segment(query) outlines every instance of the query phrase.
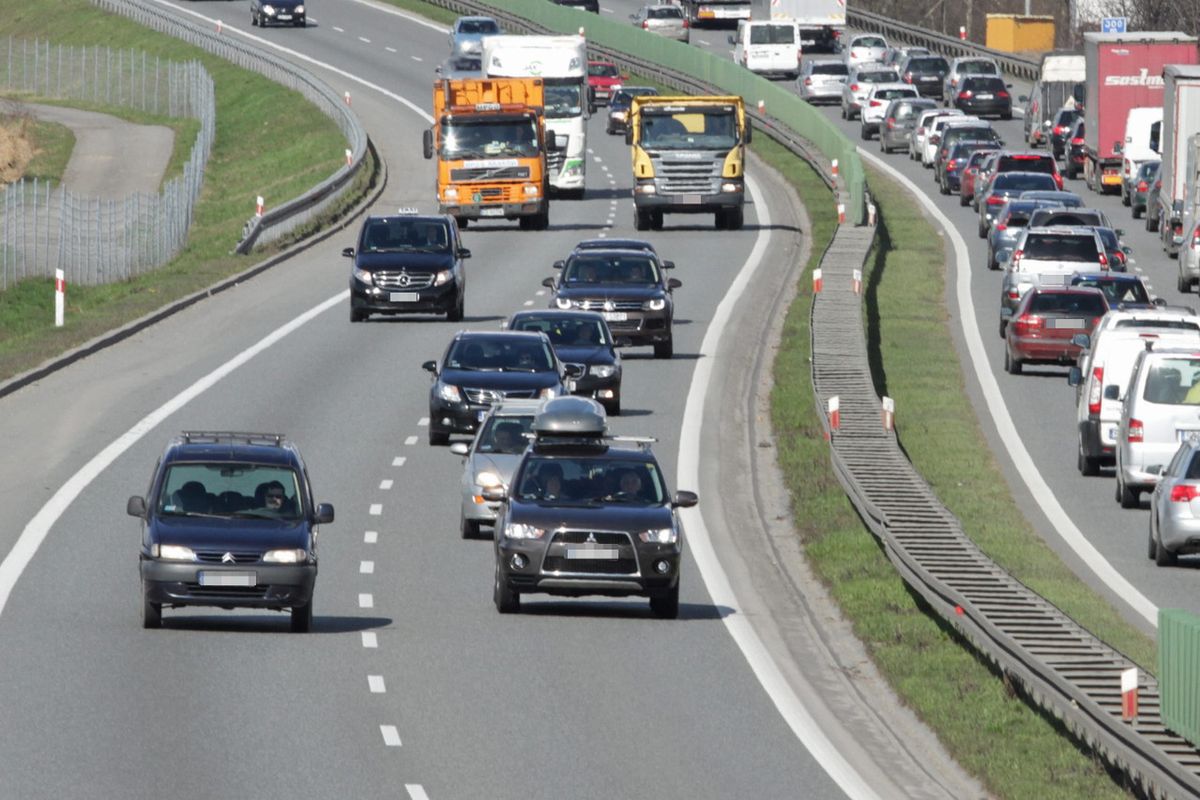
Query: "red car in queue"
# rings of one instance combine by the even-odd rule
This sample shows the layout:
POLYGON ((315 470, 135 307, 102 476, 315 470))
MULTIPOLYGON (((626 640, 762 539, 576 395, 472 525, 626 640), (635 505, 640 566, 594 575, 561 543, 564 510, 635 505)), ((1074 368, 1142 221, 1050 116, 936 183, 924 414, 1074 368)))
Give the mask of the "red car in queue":
POLYGON ((966 206, 970 204, 974 196, 976 179, 984 159, 997 151, 993 150, 978 150, 971 153, 962 171, 959 187, 960 191, 959 206, 966 206))
POLYGON ((1091 335, 1100 320, 1109 310, 1107 295, 1097 287, 1034 286, 1023 297, 1008 325, 1005 348, 1005 370, 1012 374, 1021 374, 1023 365, 1033 363, 1071 365, 1075 362, 1081 348, 1072 341, 1077 334, 1091 335))
POLYGON ((588 60, 588 90, 592 105, 601 106, 607 106, 613 93, 621 88, 627 76, 621 74, 619 67, 612 62, 588 60))

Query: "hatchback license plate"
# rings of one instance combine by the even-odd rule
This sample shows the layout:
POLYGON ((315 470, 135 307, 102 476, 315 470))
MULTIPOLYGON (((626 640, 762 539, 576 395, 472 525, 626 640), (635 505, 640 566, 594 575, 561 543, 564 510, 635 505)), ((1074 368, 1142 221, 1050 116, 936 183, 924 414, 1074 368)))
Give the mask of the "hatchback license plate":
POLYGON ((291 14, 279 14, 277 18, 282 21, 289 21, 293 18, 291 14))
POLYGON ((504 216, 504 209, 502 208, 487 207, 480 209, 480 217, 500 217, 504 216))
POLYGON ((619 551, 614 548, 567 548, 566 558, 576 560, 580 559, 595 560, 617 560, 619 557, 619 551))
POLYGON ((389 300, 392 302, 415 302, 419 299, 419 295, 414 292, 393 292, 389 294, 389 300))
POLYGON ((994 95, 990 93, 981 93, 977 95, 976 94, 976 98, 980 100, 990 100, 994 98, 994 95))
POLYGON ((200 571, 198 575, 198 581, 201 586, 226 587, 252 587, 257 585, 256 572, 214 572, 200 571))
POLYGON ((628 316, 627 312, 604 312, 603 315, 604 319, 609 322, 623 322, 628 320, 628 316))

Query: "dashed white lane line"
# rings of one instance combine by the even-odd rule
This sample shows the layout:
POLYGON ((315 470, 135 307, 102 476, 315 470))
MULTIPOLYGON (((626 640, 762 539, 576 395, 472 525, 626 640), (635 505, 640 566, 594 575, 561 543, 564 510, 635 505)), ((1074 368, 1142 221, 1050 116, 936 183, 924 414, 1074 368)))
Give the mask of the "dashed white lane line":
POLYGON ((345 31, 342 27, 334 26, 333 28, 334 32, 345 33, 345 31))
POLYGON ((360 564, 360 574, 373 574, 375 570, 375 565, 374 561, 364 560, 360 564))
POLYGON ((589 154, 594 154, 594 149, 592 148, 587 148, 586 152, 589 154))
POLYGON ((378 647, 378 642, 376 632, 361 632, 362 646, 368 649, 374 649, 378 647))
POLYGON ((377 543, 378 539, 378 532, 373 530, 369 530, 364 532, 364 543, 369 544, 373 544, 377 543))
POLYGON ((381 694, 386 692, 384 677, 380 675, 368 675, 368 684, 370 692, 381 694))
POLYGON ((546 295, 546 291, 543 289, 544 290, 539 290, 535 292, 535 295, 540 297, 546 295))
POLYGON ((365 37, 360 36, 359 35, 358 40, 364 43, 369 44, 371 43, 371 40, 365 37))
POLYGON ((396 48, 391 47, 389 46, 385 46, 385 51, 392 53, 396 53, 397 52, 396 48))
POLYGON ((392 725, 381 725, 380 729, 385 745, 391 747, 401 747, 401 742, 400 737, 396 726, 392 725))
POLYGON ((381 515, 382 511, 382 504, 377 503, 369 505, 369 514, 376 516, 381 515))
POLYGON ((369 593, 360 593, 358 596, 359 607, 366 609, 374 607, 373 595, 369 593))
POLYGON ((526 300, 528 301, 524 301, 523 305, 528 307, 533 305, 533 301, 531 300, 526 300))
POLYGON ((425 427, 429 425, 429 417, 421 417, 417 423, 418 427, 425 427))
POLYGON ((411 23, 425 27, 444 33, 448 33, 450 28, 412 13, 403 11, 391 6, 369 0, 351 0, 362 5, 368 6, 377 12, 389 14, 393 16, 400 17, 411 23))
POLYGON ((391 479, 385 479, 380 482, 379 489, 385 491, 390 490, 393 486, 395 482, 391 479))
POLYGON ((404 444, 407 446, 411 446, 416 444, 418 440, 418 437, 414 435, 415 436, 410 436, 406 438, 404 444))
MULTIPOLYGON (((406 784, 405 788, 411 800, 429 800, 429 797, 421 785, 411 784, 406 784)), ((602 10, 612 13, 606 9, 602 10)))
POLYGON ((709 47, 710 45, 707 41, 701 40, 697 40, 697 43, 701 46, 705 47, 709 47))
POLYGON ((420 57, 415 55, 410 55, 411 59, 418 62, 422 62, 423 58, 420 57))
POLYGON ((404 465, 406 461, 406 457, 398 456, 393 459, 392 466, 396 467, 400 467, 404 465))

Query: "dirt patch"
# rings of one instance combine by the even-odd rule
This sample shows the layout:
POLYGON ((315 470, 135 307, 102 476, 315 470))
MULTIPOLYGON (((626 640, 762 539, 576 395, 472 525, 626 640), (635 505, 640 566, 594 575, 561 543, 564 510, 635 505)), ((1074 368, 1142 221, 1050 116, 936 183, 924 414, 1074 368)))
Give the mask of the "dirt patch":
POLYGON ((0 114, 0 183, 8 184, 22 177, 36 152, 30 133, 31 120, 28 116, 20 115, 0 114))

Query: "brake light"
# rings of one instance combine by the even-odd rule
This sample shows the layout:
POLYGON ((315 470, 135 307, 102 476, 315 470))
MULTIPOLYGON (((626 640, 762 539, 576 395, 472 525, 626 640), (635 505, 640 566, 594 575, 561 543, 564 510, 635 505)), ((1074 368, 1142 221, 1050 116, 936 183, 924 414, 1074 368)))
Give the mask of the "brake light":
POLYGON ((1001 98, 1008 98, 1009 94, 1005 91, 999 91, 997 92, 996 93, 996 97, 1001 98))
POLYGON ((1200 486, 1188 484, 1180 484, 1172 487, 1170 498, 1170 502, 1190 502, 1200 496, 1200 486))
POLYGON ((1042 156, 1034 154, 1016 154, 1010 157, 1013 160, 1041 160, 1042 156))
POLYGON ((1193 232, 1192 241, 1191 245, 1193 249, 1200 248, 1200 227, 1197 227, 1193 232))
POLYGON ((1114 261, 1123 266, 1124 266, 1126 262, 1126 258, 1124 253, 1120 251, 1114 251, 1114 261))
POLYGON ((1042 330, 1045 326, 1045 322, 1043 318, 1039 316, 1026 314, 1021 316, 1015 321, 1014 325, 1017 335, 1022 335, 1042 330))
POLYGON ((1012 266, 1016 266, 1019 262, 1023 256, 1023 250, 1015 250, 1012 256, 1011 261, 1012 266))
POLYGON ((648 20, 644 20, 642 24, 642 28, 644 29, 648 29, 649 27, 648 20))
POLYGON ((1101 270, 1107 270, 1109 267, 1108 258, 1104 252, 1099 252, 1098 257, 1101 270))
POLYGON ((1061 190, 1063 189, 1063 179, 1061 175, 1056 171, 1052 174, 1058 189, 1061 190))
POLYGON ((683 28, 688 29, 690 28, 690 24, 689 20, 685 17, 683 20, 683 28))
POLYGON ((1071 139, 1071 144, 1077 146, 1082 146, 1084 143, 1084 139, 1081 137, 1076 137, 1071 139))
POLYGON ((994 228, 998 231, 1003 231, 1007 230, 1007 223, 996 223, 994 228))
POLYGON ((1144 192, 1148 191, 1148 185, 1146 181, 1139 181, 1136 187, 1136 191, 1140 192, 1144 192))
POLYGON ((1008 292, 1008 299, 1016 301, 1020 299, 1020 295, 1019 290, 1015 289, 1010 289, 1008 292))
POLYGON ((895 118, 886 118, 886 127, 890 130, 895 128, 895 118))
POLYGON ((1102 389, 1104 371, 1103 367, 1093 367, 1092 382, 1090 386, 1088 400, 1088 411, 1090 415, 1098 415, 1101 409, 1102 389))
POLYGON ((1064 126, 1060 125, 1056 125, 1053 129, 1052 134, 1056 136, 1062 136, 1066 134, 1067 130, 1064 126))
POLYGON ((986 205, 1001 205, 1006 202, 1006 198, 1002 196, 993 194, 994 195, 989 195, 986 201, 986 205))
POLYGON ((1131 418, 1128 425, 1127 432, 1127 441, 1131 443, 1142 443, 1144 439, 1144 427, 1142 421, 1131 418))
POLYGON ((960 164, 957 160, 951 160, 947 162, 945 168, 946 172, 952 172, 957 171, 960 164))
POLYGON ((872 99, 868 105, 873 108, 882 106, 883 102, 879 100, 872 99))
POLYGON ((1182 237, 1182 223, 1178 223, 1173 226, 1173 233, 1175 236, 1182 237))
POLYGON ((852 92, 856 92, 859 91, 860 87, 858 83, 852 83, 849 88, 852 92))
POLYGON ((964 90, 957 95, 958 99, 963 100, 969 99, 973 96, 973 92, 969 90, 964 90))
POLYGON ((907 83, 912 83, 912 75, 911 71, 904 73, 902 80, 907 83))

